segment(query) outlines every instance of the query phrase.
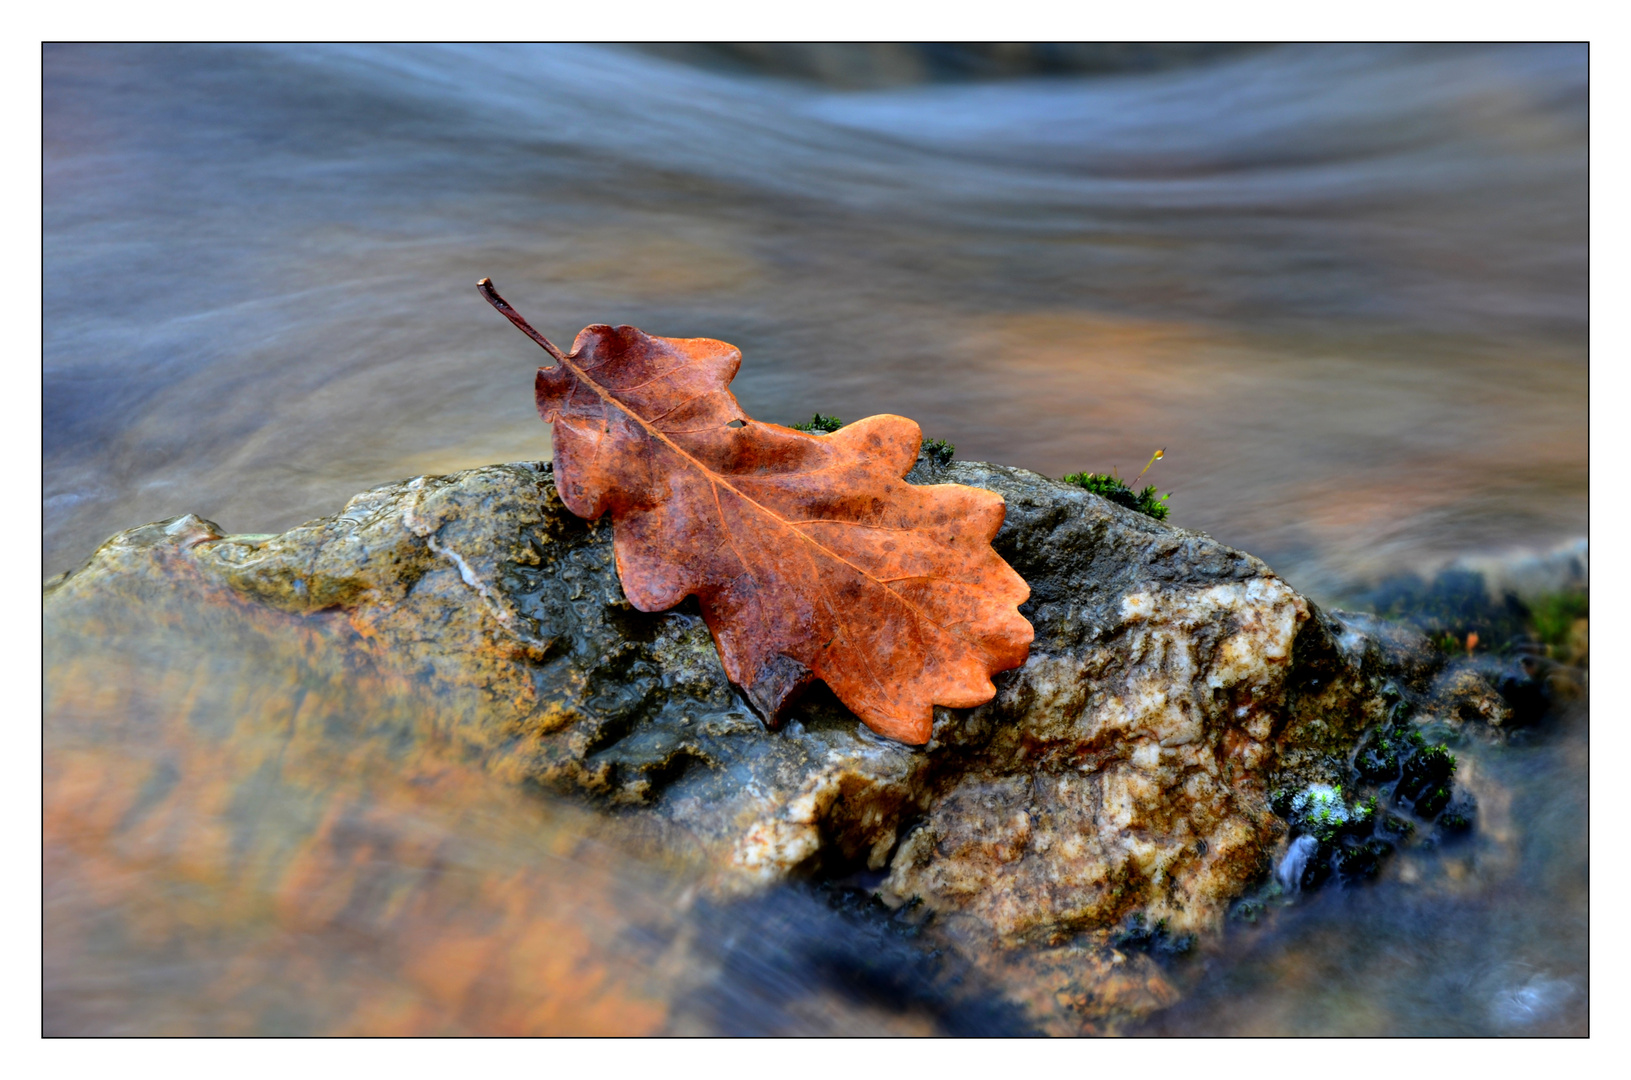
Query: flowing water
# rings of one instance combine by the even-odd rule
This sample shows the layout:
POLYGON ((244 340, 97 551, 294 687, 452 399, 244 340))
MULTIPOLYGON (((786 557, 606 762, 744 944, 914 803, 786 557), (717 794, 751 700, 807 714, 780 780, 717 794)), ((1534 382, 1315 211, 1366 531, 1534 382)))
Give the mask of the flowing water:
MULTIPOLYGON (((1174 522, 1254 552, 1318 600, 1342 600, 1391 575, 1569 544, 1584 535, 1586 508, 1586 59, 1584 46, 1266 48, 1200 56, 1161 71, 844 89, 747 70, 709 70, 629 48, 467 47, 49 47, 44 63, 44 574, 73 568, 110 532, 192 510, 236 532, 273 532, 336 509, 354 492, 404 476, 549 455, 530 389, 541 355, 480 300, 473 283, 484 275, 558 344, 594 321, 728 340, 745 353, 734 389, 749 414, 774 421, 900 412, 971 457, 1061 474, 1082 469, 1135 474, 1158 446, 1174 522)), ((833 958, 768 914, 771 954, 744 953, 703 917, 674 921, 684 870, 606 854, 620 848, 567 808, 507 798, 435 770, 435 783, 362 770, 342 800, 317 774, 256 787, 262 818, 190 774, 96 810, 74 801, 175 740, 188 722, 161 672, 205 662, 179 647, 114 663, 108 698, 81 687, 48 693, 47 1022, 48 1030, 483 1030, 484 1019, 533 1030, 1006 1030, 1006 1015, 918 995, 908 1010, 831 990, 833 958), (211 829, 222 851, 293 851, 311 867, 276 886, 227 885, 186 838, 211 829), (534 950, 569 939, 568 959, 504 967, 491 943, 536 926, 534 950), (343 858, 352 899, 324 908, 320 863, 343 858), (709 958, 708 993, 668 971, 676 951, 709 958), (742 1000, 801 1001, 746 1023, 742 1000)), ((1461 750, 1509 822, 1421 867, 1404 860, 1373 888, 1309 898, 1181 974, 1191 993, 1150 1031, 1576 1031, 1584 1026, 1584 712, 1560 719, 1529 745, 1461 750)), ((219 708, 271 716, 292 705, 219 656, 219 708)), ((239 747, 219 760, 227 776, 262 776, 264 758, 239 747)))

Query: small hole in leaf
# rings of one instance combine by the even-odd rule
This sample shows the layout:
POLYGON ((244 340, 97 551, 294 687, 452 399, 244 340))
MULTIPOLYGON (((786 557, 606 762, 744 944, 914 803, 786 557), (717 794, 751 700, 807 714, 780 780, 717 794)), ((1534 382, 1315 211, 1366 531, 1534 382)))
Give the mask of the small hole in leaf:
POLYGON ((744 421, 740 420, 734 420, 729 422, 726 426, 733 428, 740 428, 745 426, 744 421))

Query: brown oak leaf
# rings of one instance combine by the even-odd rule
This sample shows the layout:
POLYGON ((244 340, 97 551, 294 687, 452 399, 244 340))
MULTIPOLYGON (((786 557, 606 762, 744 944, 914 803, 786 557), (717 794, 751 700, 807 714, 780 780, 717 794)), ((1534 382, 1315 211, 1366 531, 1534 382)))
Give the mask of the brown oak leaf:
POLYGON ((1023 664, 1034 632, 1017 610, 1030 589, 990 546, 1004 518, 1004 502, 996 493, 960 485, 911 485, 902 479, 919 455, 919 425, 901 416, 877 415, 822 436, 748 418, 727 387, 740 367, 741 351, 719 340, 655 338, 629 326, 589 325, 565 355, 538 333, 483 280, 478 287, 493 305, 558 361, 536 372, 536 408, 554 427, 554 475, 562 501, 577 515, 592 520, 611 512, 617 571, 630 604, 643 611, 661 611, 695 594, 729 677, 773 728, 794 696, 818 678, 873 731, 915 745, 930 739, 933 705, 970 708, 994 697, 991 675, 1023 664))

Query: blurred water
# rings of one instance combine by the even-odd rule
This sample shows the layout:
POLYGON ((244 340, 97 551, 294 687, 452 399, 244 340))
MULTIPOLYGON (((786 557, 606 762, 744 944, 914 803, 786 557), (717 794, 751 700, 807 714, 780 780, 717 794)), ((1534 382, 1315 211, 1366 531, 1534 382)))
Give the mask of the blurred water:
POLYGON ((331 510, 355 490, 416 472, 547 454, 528 389, 539 355, 479 301, 472 283, 485 275, 560 342, 595 320, 732 341, 746 353, 736 390, 750 414, 786 422, 815 412, 909 414, 962 453, 1059 474, 1084 468, 1136 472, 1157 445, 1169 452, 1152 477, 1174 492, 1175 520, 1254 551, 1317 595, 1474 551, 1547 546, 1585 531, 1586 76, 1583 46, 1277 48, 1154 75, 943 85, 860 93, 691 69, 630 51, 596 48, 75 47, 47 49, 45 67, 45 573, 70 567, 113 530, 193 509, 240 531, 273 531, 331 510))
MULTIPOLYGON (((44 573, 72 568, 114 530, 194 510, 234 531, 274 531, 337 509, 351 493, 404 476, 549 454, 530 394, 539 354, 476 296, 483 275, 560 344, 589 322, 630 323, 666 336, 718 336, 745 351, 735 390, 750 414, 771 420, 900 412, 975 457, 1061 474, 1080 469, 1136 471, 1158 445, 1168 453, 1150 476, 1172 494, 1173 521, 1257 553, 1316 598, 1340 597, 1392 573, 1510 549, 1544 549, 1584 534, 1586 507, 1586 59, 1584 46, 1281 46, 1150 73, 910 86, 863 92, 687 66, 634 50, 584 47, 141 47, 47 47, 44 64, 44 573)), ((1442 1030, 1507 1030, 1524 1011, 1583 1016, 1583 967, 1514 951, 1471 1010, 1442 1030)), ((86 1016, 87 989, 103 958, 47 966, 62 1023, 86 1016)), ((1201 988, 1189 1018, 1186 1031, 1224 1022, 1230 993, 1201 988)), ((1311 931, 1271 935, 1301 965, 1335 953, 1311 931)), ((1571 884, 1524 895, 1523 918, 1584 901, 1571 884)), ((1535 844, 1582 828, 1580 809, 1537 818, 1535 844)), ((1544 783, 1575 783, 1584 765, 1565 754, 1543 758, 1544 783)), ((839 1007, 778 1031, 866 1027, 839 1007)), ((663 888, 636 876, 615 886, 660 911, 663 888)), ((473 879, 531 850, 509 839, 473 879)), ((89 902, 65 868, 61 911, 89 902)), ((397 1017, 408 1030, 475 1030, 414 1020, 415 1002, 397 1017)), ((1303 1014, 1288 1029, 1329 1030, 1326 1017, 1303 1014)), ((121 861, 109 879, 142 880, 121 861)), ((1253 952, 1234 971, 1265 970, 1253 952)))

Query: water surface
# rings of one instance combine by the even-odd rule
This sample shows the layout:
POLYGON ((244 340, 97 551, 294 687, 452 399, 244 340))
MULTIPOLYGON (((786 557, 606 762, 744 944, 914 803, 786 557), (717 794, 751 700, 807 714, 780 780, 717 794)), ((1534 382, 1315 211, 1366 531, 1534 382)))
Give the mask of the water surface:
POLYGON ((1150 75, 927 86, 862 93, 687 68, 629 51, 582 48, 51 48, 45 63, 45 572, 69 568, 111 530, 193 509, 235 531, 274 531, 335 509, 351 492, 417 472, 548 455, 528 387, 540 354, 478 300, 473 281, 489 275, 534 322, 563 343, 589 322, 630 323, 659 334, 724 338, 746 354, 735 389, 751 415, 788 422, 814 412, 908 414, 970 456, 1059 474, 1084 468, 1135 473, 1157 446, 1178 522, 1254 551, 1315 593, 1474 551, 1547 546, 1585 531, 1585 63, 1583 47, 1282 48, 1150 75))

